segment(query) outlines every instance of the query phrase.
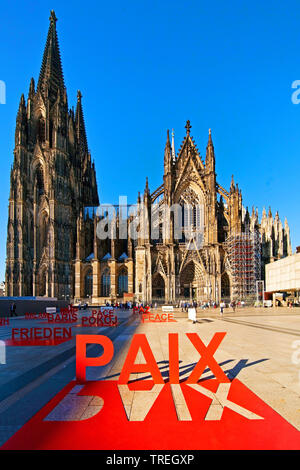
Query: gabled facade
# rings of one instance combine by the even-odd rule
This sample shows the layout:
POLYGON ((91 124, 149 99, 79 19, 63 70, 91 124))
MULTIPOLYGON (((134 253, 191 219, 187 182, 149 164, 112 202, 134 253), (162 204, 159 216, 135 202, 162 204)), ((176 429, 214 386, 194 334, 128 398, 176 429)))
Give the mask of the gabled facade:
MULTIPOLYGON (((205 161, 202 159, 194 140, 190 135, 191 125, 187 120, 186 135, 176 157, 174 143, 171 147, 168 131, 164 157, 164 183, 151 194, 147 183, 144 195, 145 207, 152 207, 155 202, 160 199, 158 206, 166 204, 170 206, 187 204, 188 210, 183 213, 182 225, 189 237, 180 240, 174 236, 176 231, 173 218, 168 221, 171 227, 169 238, 163 237, 158 240, 139 240, 136 254, 135 273, 136 271, 135 292, 137 300, 151 302, 162 300, 166 302, 178 304, 182 300, 194 300, 201 302, 227 300, 231 299, 242 300, 241 296, 255 294, 256 280, 264 279, 264 265, 269 262, 292 254, 289 229, 286 219, 283 227, 277 212, 274 221, 270 212, 267 220, 264 209, 261 224, 258 220, 258 212, 253 209, 251 216, 242 203, 242 194, 232 176, 231 186, 228 191, 218 183, 215 170, 215 155, 211 132, 209 132, 205 161)), ((158 216, 165 223, 165 212, 158 216)), ((152 220, 149 212, 146 219, 152 220)))

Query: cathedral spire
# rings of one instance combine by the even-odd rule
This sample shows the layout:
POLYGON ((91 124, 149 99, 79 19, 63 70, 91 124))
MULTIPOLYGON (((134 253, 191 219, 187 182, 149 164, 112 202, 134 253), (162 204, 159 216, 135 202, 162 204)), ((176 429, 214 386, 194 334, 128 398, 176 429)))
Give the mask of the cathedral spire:
POLYGON ((78 90, 77 95, 77 103, 75 115, 75 121, 77 140, 79 147, 83 154, 84 153, 88 153, 88 147, 86 134, 84 118, 81 99, 82 99, 82 95, 80 91, 81 90, 78 90))
POLYGON ((59 90, 63 93, 65 88, 60 55, 58 40, 56 29, 56 23, 57 19, 53 10, 50 13, 50 23, 45 47, 43 57, 37 88, 43 94, 45 94, 48 88, 49 95, 55 102, 57 95, 57 91, 59 90))

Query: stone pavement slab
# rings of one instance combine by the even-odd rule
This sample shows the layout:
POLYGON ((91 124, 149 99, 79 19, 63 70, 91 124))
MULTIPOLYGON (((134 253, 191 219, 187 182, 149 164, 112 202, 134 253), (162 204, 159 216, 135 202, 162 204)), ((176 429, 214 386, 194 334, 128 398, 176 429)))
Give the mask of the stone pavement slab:
MULTIPOLYGON (((130 321, 125 320, 118 334, 112 336, 115 352, 112 361, 104 367, 87 367, 87 379, 91 384, 95 381, 117 383, 134 334, 145 334, 163 379, 168 383, 169 375, 169 353, 168 334, 177 332, 179 339, 179 374, 181 383, 185 383, 199 360, 200 355, 187 336, 187 333, 197 333, 207 347, 216 332, 226 332, 224 339, 214 354, 214 358, 230 380, 238 380, 254 393, 296 429, 300 431, 300 343, 300 315, 293 309, 256 309, 246 307, 235 312, 227 313, 222 316, 213 309, 197 312, 197 323, 190 322, 184 312, 179 311, 175 312, 176 322, 143 323, 139 314, 130 315, 130 321), (299 361, 295 359, 299 348, 299 361)), ((22 396, 15 404, 2 411, 0 402, 0 425, 4 423, 9 437, 21 423, 27 422, 34 413, 43 406, 71 380, 75 380, 74 357, 70 356, 63 367, 24 396, 28 401, 28 407, 22 396), (38 406, 33 409, 31 400, 37 400, 38 406), (45 399, 39 401, 38 396, 42 394, 45 399), (53 393, 47 393, 47 389, 51 389, 53 393)), ((98 415, 99 410, 106 409, 102 402, 78 395, 77 400, 74 390, 67 397, 60 407, 51 411, 49 420, 61 419, 65 416, 65 421, 92 419, 98 415)), ((123 401, 123 409, 128 419, 136 422, 143 421, 147 412, 152 413, 152 404, 160 395, 160 391, 155 388, 145 396, 142 391, 136 390, 132 391, 122 385, 120 391, 123 401)), ((191 421, 191 414, 186 402, 181 386, 172 385, 171 390, 178 421, 191 421)), ((214 421, 223 416, 228 388, 224 388, 214 395, 207 419, 214 421)), ((130 379, 133 384, 152 379, 151 373, 132 373, 130 379)), ((206 367, 199 381, 199 386, 215 379, 210 367, 206 367)), ((137 354, 136 363, 146 363, 141 349, 137 354)), ((67 345, 59 345, 61 353, 67 345)), ((248 410, 258 416, 255 410, 248 410)), ((95 348, 91 354, 95 355, 95 348)))

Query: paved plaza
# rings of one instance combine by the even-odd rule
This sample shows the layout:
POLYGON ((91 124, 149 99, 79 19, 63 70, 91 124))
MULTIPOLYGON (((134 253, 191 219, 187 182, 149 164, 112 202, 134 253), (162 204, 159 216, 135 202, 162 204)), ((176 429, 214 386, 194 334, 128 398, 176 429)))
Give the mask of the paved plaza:
MULTIPOLYGON (((75 384, 75 335, 80 334, 106 335, 114 342, 114 358, 103 367, 87 367, 87 380, 94 384, 118 381, 134 334, 145 334, 162 376, 167 384, 169 377, 169 347, 168 338, 170 333, 178 333, 179 347, 179 369, 180 383, 185 383, 199 360, 199 353, 188 337, 187 333, 197 333, 207 347, 216 333, 225 332, 225 336, 213 355, 215 360, 229 379, 242 384, 273 410, 278 418, 283 418, 294 432, 295 437, 300 430, 300 308, 244 308, 233 311, 228 307, 221 316, 219 309, 198 310, 196 324, 189 320, 186 312, 176 309, 173 322, 142 322, 142 315, 128 310, 115 310, 118 320, 118 326, 106 327, 81 327, 80 318, 84 315, 91 315, 91 311, 79 312, 78 322, 72 325, 72 339, 53 345, 25 345, 11 343, 12 328, 29 328, 43 325, 43 320, 34 319, 30 320, 23 317, 11 318, 8 326, 0 326, 0 340, 6 342, 6 364, 0 364, 0 445, 11 442, 10 438, 44 410, 44 421, 54 423, 65 421, 91 421, 104 405, 100 397, 77 396, 85 385, 75 384), (61 390, 67 390, 60 399, 61 390), (52 399, 55 405, 49 407, 52 399)), ((136 422, 144 420, 153 403, 153 398, 159 385, 146 395, 140 390, 133 393, 122 384, 119 388, 128 421, 136 422)), ((191 418, 180 388, 172 386, 172 391, 178 420, 187 421, 191 418)), ((225 393, 226 384, 222 384, 224 389, 219 394, 213 389, 210 420, 215 420, 227 405, 221 395, 225 393)), ((204 385, 214 378, 212 371, 206 366, 199 383, 204 385)), ((262 412, 246 405, 245 418, 253 419, 262 412)), ((130 381, 150 380, 149 373, 135 373, 130 376, 130 381)), ((102 353, 98 345, 89 345, 87 355, 93 357, 102 353)), ((135 363, 146 362, 140 350, 135 363)), ((118 449, 118 439, 114 439, 114 448, 118 449)), ((119 425, 117 416, 113 426, 119 425)), ((205 448, 205 443, 201 441, 201 448, 205 448)), ((218 441, 213 444, 218 449, 218 441)), ((207 392, 208 400, 211 392, 207 392)))

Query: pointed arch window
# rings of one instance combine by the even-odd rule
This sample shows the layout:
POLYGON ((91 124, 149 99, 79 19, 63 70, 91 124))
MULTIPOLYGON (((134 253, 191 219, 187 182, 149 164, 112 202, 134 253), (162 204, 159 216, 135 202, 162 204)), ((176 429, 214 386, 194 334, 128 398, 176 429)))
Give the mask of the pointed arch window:
POLYGON ((110 272, 109 268, 106 268, 103 272, 101 279, 101 289, 102 295, 103 297, 107 297, 110 296, 110 284, 111 286, 110 277, 110 272))
POLYGON ((126 268, 122 268, 120 271, 118 278, 118 294, 119 296, 123 295, 124 291, 126 294, 128 291, 128 273, 126 268))
POLYGON ((86 274, 84 280, 84 293, 85 297, 89 297, 92 295, 93 281, 92 269, 89 269, 86 274))

